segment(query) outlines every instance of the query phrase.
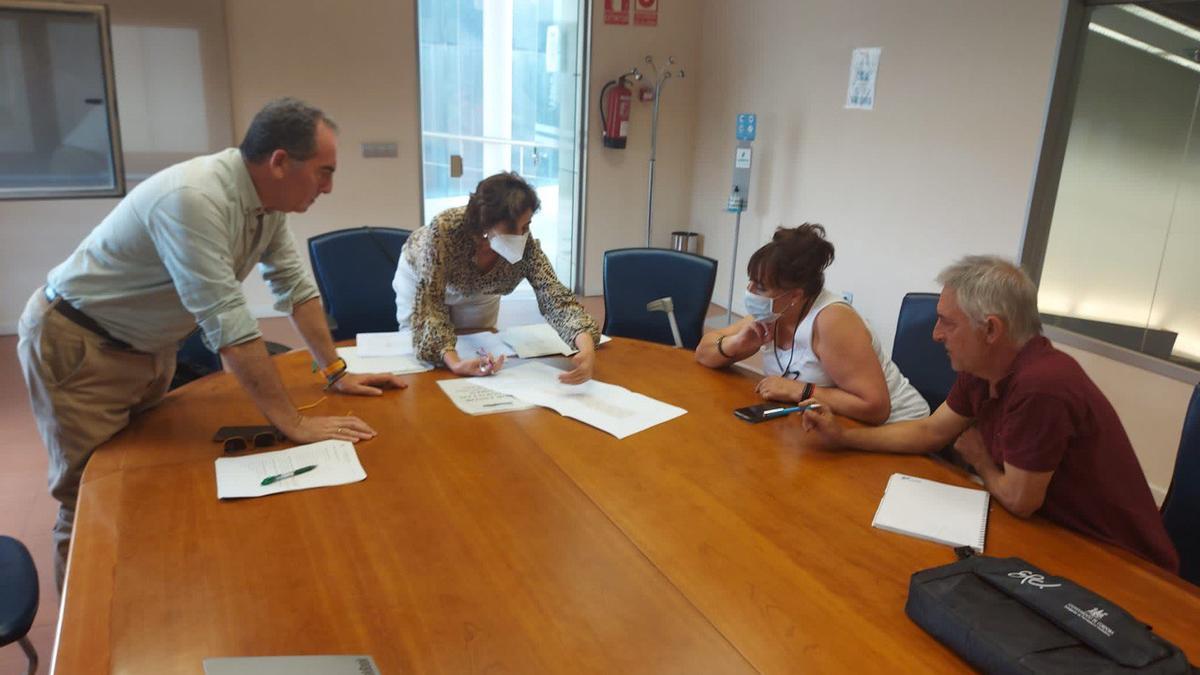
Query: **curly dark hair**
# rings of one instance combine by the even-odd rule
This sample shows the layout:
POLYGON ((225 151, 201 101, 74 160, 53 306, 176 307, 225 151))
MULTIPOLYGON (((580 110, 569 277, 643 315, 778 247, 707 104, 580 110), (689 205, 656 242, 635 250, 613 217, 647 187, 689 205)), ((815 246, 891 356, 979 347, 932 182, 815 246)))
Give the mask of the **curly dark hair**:
POLYGON ((293 159, 303 161, 310 159, 316 152, 316 134, 318 122, 337 132, 337 125, 319 109, 295 98, 283 97, 269 102, 254 116, 239 147, 246 161, 257 164, 269 158, 275 150, 282 149, 293 159))
POLYGON ((488 177, 479 183, 469 199, 464 218, 464 225, 472 234, 481 234, 497 224, 506 221, 515 223, 519 217, 527 211, 537 212, 540 208, 540 201, 535 190, 528 182, 515 172, 503 172, 488 177))
POLYGON ((794 228, 778 228, 774 234, 771 241, 760 248, 751 256, 747 268, 749 279, 763 287, 777 289, 801 289, 810 298, 819 293, 824 286, 824 271, 834 260, 834 247, 826 238, 825 228, 818 224, 806 223, 794 228))

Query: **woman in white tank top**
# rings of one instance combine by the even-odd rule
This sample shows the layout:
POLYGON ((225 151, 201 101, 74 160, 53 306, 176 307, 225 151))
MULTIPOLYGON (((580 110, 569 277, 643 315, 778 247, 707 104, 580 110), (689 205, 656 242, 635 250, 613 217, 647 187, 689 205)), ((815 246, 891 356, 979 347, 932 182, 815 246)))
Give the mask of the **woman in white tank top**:
POLYGON ((764 400, 817 402, 838 414, 873 425, 929 416, 930 410, 924 399, 883 352, 878 339, 857 313, 838 295, 824 289, 824 272, 835 255, 821 225, 805 224, 797 228, 778 228, 772 240, 753 254, 748 265, 750 280, 746 296, 747 316, 732 326, 707 333, 696 348, 696 360, 712 368, 725 367, 763 351, 764 376, 755 389, 764 400))

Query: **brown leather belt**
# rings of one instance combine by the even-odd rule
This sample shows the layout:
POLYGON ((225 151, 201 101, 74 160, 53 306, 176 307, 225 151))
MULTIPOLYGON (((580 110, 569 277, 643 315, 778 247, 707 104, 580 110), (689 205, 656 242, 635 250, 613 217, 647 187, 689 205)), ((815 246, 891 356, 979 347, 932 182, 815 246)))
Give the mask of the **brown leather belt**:
POLYGON ((47 285, 45 289, 45 295, 52 308, 69 320, 79 326, 101 337, 114 346, 126 350, 133 350, 132 346, 125 342, 114 337, 94 320, 72 305, 64 298, 58 295, 54 289, 47 285))

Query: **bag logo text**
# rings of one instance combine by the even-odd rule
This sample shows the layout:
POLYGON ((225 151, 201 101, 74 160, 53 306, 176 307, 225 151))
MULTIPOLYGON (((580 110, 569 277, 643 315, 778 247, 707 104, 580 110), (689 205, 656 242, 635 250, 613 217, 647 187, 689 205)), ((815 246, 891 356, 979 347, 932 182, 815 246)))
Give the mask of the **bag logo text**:
POLYGON ((1045 582, 1045 576, 1028 570, 1023 570, 1018 572, 1008 573, 1008 577, 1019 579, 1022 585, 1029 585, 1041 589, 1057 587, 1063 585, 1059 583, 1050 584, 1045 582))

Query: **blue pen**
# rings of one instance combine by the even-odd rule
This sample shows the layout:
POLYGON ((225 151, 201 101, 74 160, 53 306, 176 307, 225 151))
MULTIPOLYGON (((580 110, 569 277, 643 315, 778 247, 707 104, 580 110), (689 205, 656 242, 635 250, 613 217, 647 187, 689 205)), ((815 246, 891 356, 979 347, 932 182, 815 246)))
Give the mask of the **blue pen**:
POLYGON ((779 417, 788 415, 797 412, 802 412, 811 409, 820 408, 819 402, 814 404, 790 406, 767 411, 763 413, 762 419, 773 419, 779 417))

